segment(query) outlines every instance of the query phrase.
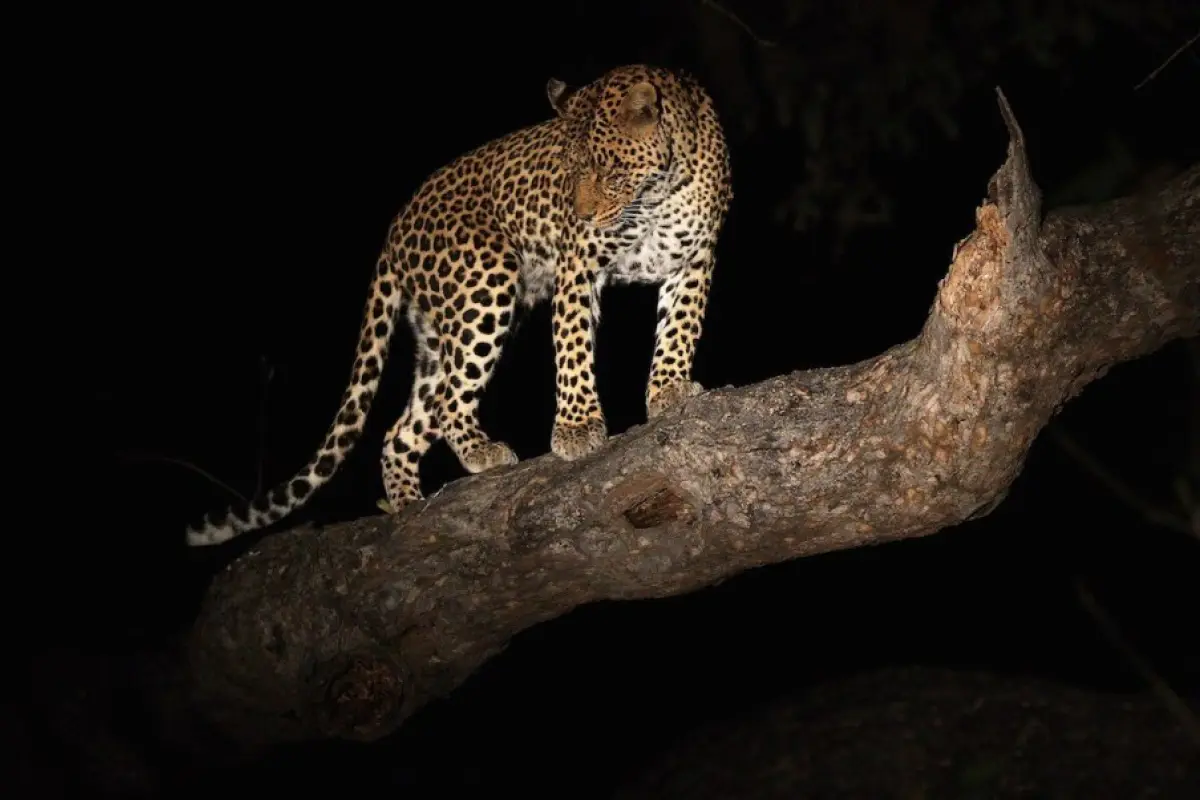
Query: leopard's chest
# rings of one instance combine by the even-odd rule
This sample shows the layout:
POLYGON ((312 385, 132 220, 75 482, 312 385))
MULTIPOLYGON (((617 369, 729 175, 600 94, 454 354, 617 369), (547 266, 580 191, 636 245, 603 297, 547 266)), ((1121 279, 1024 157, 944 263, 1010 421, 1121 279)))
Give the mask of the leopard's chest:
POLYGON ((600 264, 604 282, 620 284, 661 284, 693 263, 712 242, 712 216, 702 212, 703 204, 693 191, 676 192, 651 210, 623 221, 612 229, 597 232, 599 239, 598 249, 603 256, 600 264))
POLYGON ((670 219, 652 218, 629 226, 625 229, 601 232, 598 247, 600 254, 600 272, 605 283, 627 284, 632 283, 658 284, 682 268, 696 252, 697 232, 670 219))
MULTIPOLYGON (((609 228, 590 229, 585 237, 584 249, 593 256, 597 269, 596 292, 608 284, 659 284, 694 260, 707 236, 702 226, 704 217, 686 212, 669 201, 654 212, 626 219, 609 228)), ((526 304, 533 305, 552 296, 556 280, 556 272, 570 248, 566 240, 559 242, 552 239, 532 238, 523 243, 521 278, 523 299, 526 304)))

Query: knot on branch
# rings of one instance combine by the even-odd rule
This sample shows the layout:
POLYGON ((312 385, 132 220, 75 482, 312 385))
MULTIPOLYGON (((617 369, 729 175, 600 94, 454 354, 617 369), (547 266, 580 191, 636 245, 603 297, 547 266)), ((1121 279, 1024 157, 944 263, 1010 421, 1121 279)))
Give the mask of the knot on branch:
POLYGON ((329 736, 364 741, 370 741, 391 731, 401 719, 407 681, 403 667, 392 657, 384 652, 359 652, 340 655, 318 667, 310 681, 309 711, 322 733, 329 736))
POLYGON ((624 516, 636 530, 656 527, 674 521, 691 521, 694 517, 689 503, 670 489, 663 487, 626 509, 624 516))
POLYGON ((614 516, 620 515, 635 529, 648 529, 674 522, 692 523, 698 517, 694 504, 663 475, 654 473, 633 477, 613 489, 606 498, 606 504, 614 516))

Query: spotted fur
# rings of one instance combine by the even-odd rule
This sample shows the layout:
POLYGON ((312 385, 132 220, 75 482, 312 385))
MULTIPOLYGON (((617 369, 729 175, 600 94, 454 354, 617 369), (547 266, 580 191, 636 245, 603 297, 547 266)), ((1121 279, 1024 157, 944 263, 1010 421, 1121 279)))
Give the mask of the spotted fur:
POLYGON ((415 376, 409 403, 386 437, 381 463, 387 500, 395 511, 421 498, 418 463, 433 442, 444 437, 466 470, 475 473, 518 461, 508 445, 491 439, 480 429, 477 407, 518 308, 551 299, 556 369, 556 415, 550 449, 563 459, 574 460, 593 452, 606 441, 607 431, 595 384, 594 346, 601 290, 608 283, 659 284, 655 345, 645 397, 649 418, 703 390, 689 376, 713 274, 715 245, 732 197, 728 148, 710 97, 691 77, 651 66, 621 67, 572 92, 560 81, 551 80, 546 89, 555 117, 488 143, 431 174, 390 226, 370 290, 350 381, 325 441, 302 471, 255 501, 206 520, 186 533, 189 545, 212 545, 277 521, 301 505, 336 472, 360 436, 380 380, 391 336, 403 311, 416 343, 415 376))

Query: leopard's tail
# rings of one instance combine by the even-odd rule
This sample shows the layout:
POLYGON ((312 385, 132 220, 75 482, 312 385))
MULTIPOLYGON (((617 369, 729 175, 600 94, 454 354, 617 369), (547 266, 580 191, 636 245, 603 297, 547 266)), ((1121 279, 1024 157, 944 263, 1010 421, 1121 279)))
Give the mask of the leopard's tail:
POLYGON ((278 521, 304 504, 318 488, 329 481, 350 453, 363 431, 366 419, 379 385, 388 352, 390 340, 399 319, 403 298, 386 249, 379 259, 364 313, 352 374, 335 418, 323 443, 304 468, 289 479, 249 503, 240 503, 217 515, 208 515, 196 525, 189 526, 186 539, 189 546, 203 546, 223 543, 240 534, 258 529, 278 521))

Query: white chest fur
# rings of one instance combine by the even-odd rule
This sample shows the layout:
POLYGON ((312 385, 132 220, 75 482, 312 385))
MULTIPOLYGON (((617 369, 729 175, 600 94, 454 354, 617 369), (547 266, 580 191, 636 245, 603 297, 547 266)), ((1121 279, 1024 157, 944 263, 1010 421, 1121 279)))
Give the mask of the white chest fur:
POLYGON ((650 220, 621 235, 621 246, 612 251, 608 260, 601 270, 607 283, 659 283, 686 264, 695 253, 697 246, 697 235, 686 226, 673 223, 672 218, 650 220))

